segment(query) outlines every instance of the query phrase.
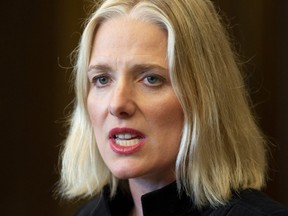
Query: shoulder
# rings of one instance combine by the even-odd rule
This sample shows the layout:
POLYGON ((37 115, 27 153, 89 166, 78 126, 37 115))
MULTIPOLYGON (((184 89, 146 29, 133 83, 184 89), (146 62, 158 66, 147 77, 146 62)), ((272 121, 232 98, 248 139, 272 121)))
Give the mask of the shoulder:
POLYGON ((268 196, 261 192, 253 189, 246 189, 248 190, 243 190, 242 192, 235 194, 234 198, 225 206, 225 210, 227 211, 227 215, 235 215, 268 216, 288 216, 288 209, 283 206, 279 203, 269 198, 268 196))
POLYGON ((105 186, 100 194, 89 201, 80 208, 75 215, 76 216, 101 216, 122 215, 128 215, 133 205, 133 202, 131 202, 130 198, 125 195, 122 191, 121 189, 118 189, 115 196, 111 197, 110 194, 110 190, 108 186, 105 186))
POLYGON ((105 201, 102 196, 99 196, 92 199, 81 207, 76 213, 74 216, 104 216, 109 215, 107 211, 106 205, 105 201))

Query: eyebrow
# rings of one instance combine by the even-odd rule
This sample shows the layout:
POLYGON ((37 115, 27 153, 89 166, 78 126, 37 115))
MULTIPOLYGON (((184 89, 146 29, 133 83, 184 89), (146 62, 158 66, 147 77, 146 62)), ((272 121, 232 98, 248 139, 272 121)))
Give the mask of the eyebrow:
POLYGON ((168 69, 156 64, 137 64, 132 67, 132 71, 138 71, 142 72, 144 71, 155 70, 155 69, 159 71, 167 71, 168 69))
MULTIPOLYGON (((137 72, 149 71, 150 70, 155 70, 155 69, 159 71, 167 71, 168 69, 157 64, 134 64, 129 70, 137 72)), ((93 65, 89 66, 88 70, 87 72, 89 73, 94 70, 99 71, 107 72, 108 71, 113 71, 113 70, 109 65, 105 64, 95 64, 97 65, 93 65)))
POLYGON ((103 71, 108 72, 106 71, 111 71, 112 69, 109 65, 105 64, 96 64, 98 65, 93 65, 89 66, 87 73, 89 73, 94 70, 99 71, 103 71))

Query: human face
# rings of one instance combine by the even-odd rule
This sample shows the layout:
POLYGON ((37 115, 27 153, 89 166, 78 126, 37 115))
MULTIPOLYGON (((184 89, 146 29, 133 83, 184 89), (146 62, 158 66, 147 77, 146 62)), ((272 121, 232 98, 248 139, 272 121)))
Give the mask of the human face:
POLYGON ((165 32, 156 25, 126 17, 109 19, 100 26, 94 39, 88 73, 88 78, 90 82, 90 88, 87 101, 88 111, 93 127, 98 149, 104 161, 115 177, 123 179, 136 178, 146 178, 156 180, 175 180, 175 162, 179 148, 183 123, 183 113, 170 81, 167 59, 167 37, 165 32))

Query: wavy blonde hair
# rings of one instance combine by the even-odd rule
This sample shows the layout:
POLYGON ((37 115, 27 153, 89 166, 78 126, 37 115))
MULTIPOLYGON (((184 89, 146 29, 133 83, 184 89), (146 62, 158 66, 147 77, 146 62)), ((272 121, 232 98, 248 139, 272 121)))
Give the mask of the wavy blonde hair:
POLYGON ((102 2, 100 6, 91 16, 86 24, 80 43, 75 68, 75 80, 76 102, 69 132, 62 155, 61 186, 61 194, 69 198, 93 196, 100 193, 105 185, 110 184, 114 194, 119 182, 111 173, 103 161, 98 151, 92 127, 87 111, 86 103, 89 86, 86 73, 90 58, 93 39, 100 25, 110 19, 119 16, 127 16, 158 25, 167 32, 168 42, 167 54, 172 84, 184 112, 184 122, 182 138, 176 164, 176 177, 179 191, 183 191, 193 199, 197 206, 201 207, 208 204, 215 206, 226 203, 231 196, 232 192, 247 188, 261 188, 265 182, 266 159, 265 148, 265 141, 252 116, 249 106, 242 76, 236 63, 236 58, 231 48, 230 42, 212 3, 208 0, 107 0, 102 2))

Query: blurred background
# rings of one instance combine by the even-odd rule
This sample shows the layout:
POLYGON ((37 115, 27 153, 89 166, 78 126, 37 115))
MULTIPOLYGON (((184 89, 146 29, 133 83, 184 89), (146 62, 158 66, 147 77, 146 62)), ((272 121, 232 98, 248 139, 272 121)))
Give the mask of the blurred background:
MULTIPOLYGON (((1 82, 0 86, 1 102, 0 109, 1 133, 1 215, 48 216, 72 215, 80 203, 68 203, 55 198, 53 191, 58 178, 58 157, 61 144, 65 138, 66 130, 64 122, 71 109, 71 103, 74 95, 70 77, 71 71, 70 54, 77 45, 82 29, 82 24, 91 7, 91 1, 83 0, 15 0, 1 2, 0 57, 1 82)), ((278 201, 288 206, 288 70, 288 0, 243 0, 239 1, 223 0, 214 0, 220 13, 224 15, 239 52, 245 63, 244 68, 248 75, 247 81, 259 123, 264 132, 272 143, 270 161, 270 178, 265 192, 278 201)))

